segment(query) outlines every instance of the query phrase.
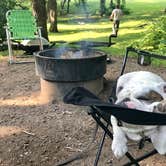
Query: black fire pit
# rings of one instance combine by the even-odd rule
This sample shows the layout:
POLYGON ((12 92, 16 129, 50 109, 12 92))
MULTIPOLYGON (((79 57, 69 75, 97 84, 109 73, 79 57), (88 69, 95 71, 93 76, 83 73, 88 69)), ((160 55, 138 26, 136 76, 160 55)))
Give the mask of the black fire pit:
POLYGON ((44 98, 49 100, 56 99, 61 100, 66 93, 73 87, 82 86, 88 89, 97 95, 103 88, 103 76, 106 72, 106 54, 102 52, 92 49, 87 49, 65 48, 58 48, 56 49, 50 49, 38 52, 35 56, 36 68, 37 73, 41 79, 41 94, 44 98))

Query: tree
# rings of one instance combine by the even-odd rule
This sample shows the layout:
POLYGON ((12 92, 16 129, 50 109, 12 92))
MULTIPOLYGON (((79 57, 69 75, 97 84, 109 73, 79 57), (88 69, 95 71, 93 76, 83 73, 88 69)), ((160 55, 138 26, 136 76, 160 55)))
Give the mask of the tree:
POLYGON ((126 6, 126 0, 122 0, 122 5, 125 6, 126 6))
POLYGON ((48 0, 47 8, 48 14, 48 19, 50 23, 49 31, 52 32, 58 32, 57 23, 57 1, 55 0, 48 0))
POLYGON ((5 15, 7 11, 14 8, 16 4, 15 0, 2 0, 4 1, 0 1, 0 39, 4 40, 6 36, 5 34, 5 30, 4 27, 6 23, 6 19, 5 15))
POLYGON ((81 1, 83 8, 84 11, 86 15, 86 17, 88 17, 87 6, 86 1, 85 0, 81 0, 81 1))
POLYGON ((36 17, 38 26, 42 27, 41 32, 42 32, 42 36, 48 40, 47 24, 47 15, 46 8, 46 4, 45 0, 32 0, 32 5, 34 16, 36 17))
POLYGON ((113 0, 110 0, 110 7, 112 10, 114 5, 113 0))
POLYGON ((120 6, 121 2, 121 0, 116 0, 116 4, 120 6))
POLYGON ((105 13, 106 9, 105 4, 106 0, 100 0, 100 16, 103 16, 105 13))
POLYGON ((61 14, 62 14, 66 3, 67 1, 67 14, 69 14, 70 6, 70 0, 62 0, 61 3, 61 14))

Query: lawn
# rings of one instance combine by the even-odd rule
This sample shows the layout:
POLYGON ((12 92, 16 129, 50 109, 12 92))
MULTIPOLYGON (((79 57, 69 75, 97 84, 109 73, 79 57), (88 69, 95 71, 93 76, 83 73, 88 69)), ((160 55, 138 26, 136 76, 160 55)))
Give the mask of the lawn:
MULTIPOLYGON (((146 0, 146 3, 142 0, 133 0, 131 1, 127 0, 126 2, 126 6, 129 10, 130 11, 130 15, 124 15, 123 19, 121 22, 118 38, 112 40, 117 43, 109 48, 100 48, 104 51, 113 55, 123 55, 126 47, 128 46, 134 41, 144 36, 148 27, 149 26, 151 21, 160 16, 163 14, 164 6, 166 5, 166 1, 164 0, 146 0)), ((107 42, 108 41, 108 37, 111 33, 112 29, 112 22, 109 21, 108 16, 106 16, 103 18, 98 17, 96 18, 91 18, 90 21, 86 22, 84 21, 80 21, 81 16, 79 12, 75 15, 70 15, 64 19, 65 18, 59 18, 58 25, 59 33, 50 33, 49 36, 50 41, 54 41, 63 40, 70 42, 82 40, 99 41, 107 42)), ((93 6, 93 8, 97 7, 95 1, 95 0, 88 1, 89 5, 89 6, 93 6)))
MULTIPOLYGON (((120 26, 118 37, 111 40, 116 43, 110 47, 101 47, 102 50, 109 54, 119 56, 124 55, 125 49, 128 46, 133 42, 137 40, 142 38, 146 33, 146 31, 150 24, 152 20, 154 20, 164 14, 163 10, 166 5, 166 0, 146 0, 146 2, 143 0, 126 0, 126 8, 129 9, 130 13, 129 15, 124 15, 122 20, 120 26)), ((75 9, 71 5, 71 9, 74 14, 70 14, 64 17, 58 17, 58 27, 59 33, 49 33, 49 41, 60 41, 73 42, 83 40, 108 42, 108 38, 112 31, 112 22, 108 20, 108 16, 100 17, 96 15, 91 14, 88 20, 85 20, 85 15, 81 14, 82 10, 75 9)), ((98 13, 99 5, 99 0, 88 0, 88 7, 91 13, 98 13)), ((3 52, 0 52, 0 55, 8 55, 7 51, 3 52)), ((73 2, 75 1, 70 1, 73 2)))

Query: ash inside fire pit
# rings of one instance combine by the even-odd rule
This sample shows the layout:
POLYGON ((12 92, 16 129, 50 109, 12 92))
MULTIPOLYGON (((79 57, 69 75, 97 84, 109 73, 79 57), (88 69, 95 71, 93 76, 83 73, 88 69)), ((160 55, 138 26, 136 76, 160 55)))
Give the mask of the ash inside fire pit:
POLYGON ((49 54, 48 51, 48 50, 42 55, 44 56, 55 57, 57 59, 70 59, 83 58, 87 57, 88 58, 97 56, 101 56, 101 53, 100 55, 98 50, 98 52, 91 49, 81 49, 67 48, 63 47, 65 48, 61 47, 63 48, 59 48, 55 50, 49 50, 49 54))
POLYGON ((36 64, 36 68, 37 72, 41 79, 41 95, 46 98, 50 99, 56 99, 61 100, 66 93, 73 87, 82 86, 88 89, 97 95, 103 88, 103 76, 106 72, 106 54, 97 50, 89 49, 64 48, 59 48, 57 49, 52 49, 46 50, 39 52, 35 55, 36 64))

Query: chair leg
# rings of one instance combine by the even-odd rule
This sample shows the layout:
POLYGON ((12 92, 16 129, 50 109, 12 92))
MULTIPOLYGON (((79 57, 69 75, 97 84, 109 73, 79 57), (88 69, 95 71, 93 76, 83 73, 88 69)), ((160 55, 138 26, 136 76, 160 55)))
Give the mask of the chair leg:
POLYGON ((158 153, 155 149, 151 151, 142 156, 135 159, 135 161, 131 161, 123 165, 124 166, 130 166, 134 164, 138 164, 138 162, 143 160, 149 157, 158 153))
MULTIPOLYGON (((113 134, 109 131, 108 126, 107 126, 103 124, 104 123, 100 121, 99 117, 96 116, 95 113, 91 113, 91 115, 94 119, 104 131, 103 137, 101 141, 101 148, 99 145, 99 150, 97 151, 101 151, 103 146, 104 141, 105 137, 104 139, 105 132, 112 140, 113 138, 113 134), (102 142, 103 139, 103 144, 102 142)), ((132 155, 128 152, 126 152, 125 156, 126 154, 126 157, 131 161, 127 164, 131 164, 130 163, 137 165, 135 166, 139 166, 138 162, 142 160, 138 160, 138 161, 132 157, 132 155)), ((99 156, 97 157, 97 155, 96 158, 97 158, 98 158, 98 161, 101 154, 101 152, 97 152, 100 154, 96 154, 99 156)), ((96 160, 96 163, 98 162, 97 159, 96 160)), ((126 165, 124 166, 128 166, 130 165, 126 165)), ((108 125, 108 123, 106 124, 108 125)), ((96 166, 98 165, 94 165, 96 166)))
POLYGON ((9 58, 9 62, 11 65, 14 61, 13 58, 13 54, 11 41, 10 38, 11 36, 9 31, 6 26, 6 30, 7 42, 8 46, 9 58))
POLYGON ((41 27, 38 27, 38 31, 39 39, 40 47, 40 51, 44 50, 43 49, 43 45, 41 32, 41 27))
MULTIPOLYGON (((101 139, 99 147, 97 152, 95 161, 94 166, 97 166, 98 164, 99 159, 101 154, 102 148, 103 147, 106 135, 107 134, 106 131, 104 131, 102 137, 102 139, 101 139)), ((110 124, 107 124, 107 128, 108 126, 110 124)))

